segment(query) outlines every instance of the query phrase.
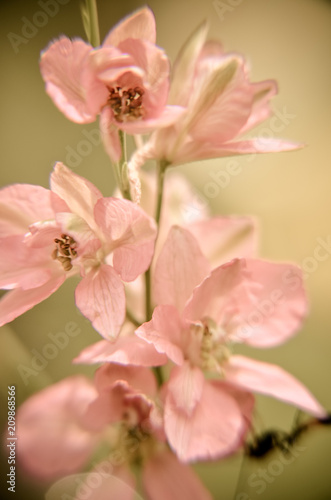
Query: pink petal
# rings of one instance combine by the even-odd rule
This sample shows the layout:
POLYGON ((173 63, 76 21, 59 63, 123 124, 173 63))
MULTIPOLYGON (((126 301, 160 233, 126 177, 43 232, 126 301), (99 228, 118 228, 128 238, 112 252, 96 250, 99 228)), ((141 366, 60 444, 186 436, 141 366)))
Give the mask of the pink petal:
POLYGON ((223 217, 217 216, 209 219, 196 221, 190 224, 187 228, 197 240, 202 251, 215 268, 235 258, 250 257, 255 257, 257 253, 258 243, 256 221, 250 217, 223 217))
POLYGON ((143 480, 144 488, 149 498, 156 500, 213 500, 211 495, 200 480, 191 467, 181 463, 174 454, 168 451, 165 451, 155 455, 147 461, 143 469, 143 480))
POLYGON ((203 22, 193 33, 186 42, 182 48, 174 64, 170 91, 169 96, 169 102, 172 104, 187 105, 190 97, 189 87, 192 87, 196 63, 206 37, 208 28, 207 23, 203 22))
POLYGON ((198 244, 194 237, 186 230, 178 226, 173 226, 170 230, 167 239, 156 263, 154 275, 154 287, 155 299, 158 304, 174 305, 180 312, 183 309, 195 286, 199 284, 208 273, 210 268, 209 263, 202 253, 198 244))
POLYGON ((147 6, 138 10, 134 13, 120 21, 109 33, 103 42, 103 46, 108 45, 117 46, 122 41, 128 38, 141 39, 149 40, 151 43, 155 43, 156 39, 156 32, 155 19, 152 11, 147 6))
POLYGON ((14 184, 1 189, 0 194, 0 237, 16 234, 25 234, 30 224, 40 221, 54 218, 54 213, 51 204, 51 192, 43 187, 25 184, 14 184))
POLYGON ((201 97, 195 105, 197 115, 190 127, 193 140, 204 142, 215 145, 221 144, 235 137, 246 122, 251 112, 252 102, 252 95, 245 74, 244 67, 244 63, 241 58, 232 56, 222 56, 218 58, 213 57, 203 61, 199 66, 198 70, 202 73, 205 71, 205 81, 201 82, 201 93, 206 95, 205 100, 208 101, 202 109, 198 111, 200 104, 201 97), (214 96, 212 102, 209 102, 209 94, 214 96))
POLYGON ((100 129, 101 135, 106 153, 108 154, 112 162, 117 163, 120 159, 122 154, 121 145, 119 137, 118 129, 114 123, 113 113, 110 107, 105 107, 102 111, 100 117, 100 129))
POLYGON ((242 341, 252 346, 266 348, 281 344, 294 335, 301 326, 308 309, 307 299, 303 281, 302 272, 296 265, 269 262, 260 260, 246 260, 246 269, 248 281, 255 284, 253 295, 242 299, 240 306, 240 317, 236 334, 237 340, 242 341))
POLYGON ((153 344, 159 353, 165 353, 175 364, 182 364, 184 359, 182 348, 182 332, 185 328, 185 325, 182 321, 177 309, 173 306, 157 306, 154 310, 152 320, 141 325, 135 332, 138 336, 148 342, 153 344))
POLYGON ((124 122, 117 125, 121 130, 125 131, 130 134, 146 134, 150 132, 159 128, 167 127, 173 124, 180 119, 184 112, 184 108, 179 106, 165 106, 161 112, 157 117, 153 117, 148 119, 124 122))
POLYGON ((0 288, 10 289, 15 288, 29 289, 38 287, 42 285, 50 279, 52 271, 52 264, 50 252, 48 254, 42 249, 31 248, 22 242, 22 236, 18 235, 0 239, 0 288))
POLYGON ((107 339, 115 339, 118 335, 125 318, 125 296, 123 283, 114 269, 110 266, 102 264, 99 269, 90 271, 81 281, 78 285, 75 292, 76 305, 80 310, 91 322, 93 326, 101 335, 107 339))
POLYGON ((219 323, 223 320, 225 311, 239 303, 242 297, 245 298, 246 289, 242 285, 244 278, 245 260, 235 259, 229 263, 214 269, 208 277, 204 279, 201 284, 194 289, 192 297, 187 303, 183 313, 184 317, 192 321, 200 321, 204 318, 210 318, 219 323))
POLYGON ((165 404, 165 430, 171 447, 182 462, 217 459, 235 451, 241 445, 243 433, 247 428, 239 407, 235 400, 224 390, 223 386, 209 381, 205 381, 201 398, 194 411, 189 415, 179 408, 169 392, 165 404))
POLYGON ((271 114, 271 110, 269 102, 271 98, 277 94, 278 90, 276 81, 272 80, 267 80, 256 83, 251 84, 251 89, 253 92, 253 103, 250 117, 240 132, 241 134, 249 130, 260 123, 268 118, 271 114))
POLYGON ((19 460, 27 471, 36 476, 49 479, 79 470, 87 461, 98 441, 98 434, 91 432, 85 421, 84 415, 89 404, 96 397, 97 393, 89 380, 81 376, 74 376, 64 380, 39 392, 23 403, 17 414, 17 432, 19 445, 17 451, 19 460))
MULTIPOLYGON (((259 137, 255 138, 225 143, 219 148, 220 156, 225 156, 241 154, 258 153, 266 153, 273 152, 290 151, 300 149, 305 145, 302 143, 277 138, 267 137, 259 137)), ((216 148, 210 157, 208 154, 208 159, 217 156, 217 150, 216 148)))
POLYGON ((140 366, 124 366, 119 364, 109 363, 103 365, 96 371, 95 378, 95 386, 99 392, 109 391, 112 387, 120 381, 125 381, 131 388, 148 396, 153 397, 157 391, 157 386, 154 374, 150 369, 140 366))
POLYGON ((104 85, 94 80, 89 64, 89 55, 92 50, 91 46, 83 41, 78 39, 72 41, 64 36, 50 44, 48 48, 42 53, 40 64, 40 68, 43 78, 46 83, 46 91, 58 108, 71 120, 78 123, 88 123, 95 120, 102 104, 106 101, 104 85), (92 103, 87 98, 87 92, 91 86, 94 90, 94 97, 92 103))
MULTIPOLYGON (((143 500, 134 490, 136 482, 134 475, 131 472, 126 464, 120 467, 114 468, 109 460, 99 464, 89 473, 84 475, 86 484, 82 481, 75 481, 80 485, 77 489, 76 493, 75 500, 103 500, 110 500, 110 491, 111 493, 111 498, 121 500, 143 500), (86 492, 88 492, 88 496, 86 496, 86 492), (112 469, 113 473, 110 472, 112 469)), ((124 462, 124 457, 120 457, 120 463, 124 462)), ((57 497, 61 499, 66 497, 57 497)), ((81 475, 79 477, 81 480, 81 475)))
POLYGON ((202 371, 199 367, 191 366, 189 362, 185 362, 182 366, 173 368, 168 384, 167 390, 171 397, 172 404, 187 415, 191 415, 195 409, 201 398, 204 387, 204 375, 202 371))
POLYGON ((149 267, 153 253, 156 234, 156 226, 154 220, 150 217, 139 207, 135 204, 129 201, 115 198, 103 198, 98 201, 95 208, 95 220, 103 231, 105 237, 114 246, 113 261, 114 268, 121 276, 124 281, 132 281, 135 279, 149 267))
POLYGON ((168 361, 166 356, 157 352, 154 346, 135 336, 130 335, 130 336, 120 338, 114 343, 104 340, 98 342, 86 348, 74 359, 74 363, 92 364, 109 362, 110 363, 116 363, 126 365, 151 366, 159 366, 164 364, 168 361))
POLYGON ((232 356, 225 367, 226 379, 235 384, 237 384, 245 389, 275 397, 279 399, 294 405, 315 416, 318 418, 322 418, 326 416, 326 412, 304 385, 294 377, 278 366, 250 359, 243 356, 232 356))
POLYGON ((98 199, 102 198, 101 192, 91 183, 86 179, 74 173, 63 164, 59 162, 56 164, 52 173, 50 182, 52 191, 65 201, 72 212, 78 215, 85 220, 92 229, 94 229, 96 225, 94 218, 94 207, 98 199))
POLYGON ((0 300, 0 326, 12 321, 16 318, 47 298, 58 289, 65 280, 65 274, 62 272, 60 276, 55 276, 44 284, 38 287, 24 290, 19 288, 9 292, 0 300))

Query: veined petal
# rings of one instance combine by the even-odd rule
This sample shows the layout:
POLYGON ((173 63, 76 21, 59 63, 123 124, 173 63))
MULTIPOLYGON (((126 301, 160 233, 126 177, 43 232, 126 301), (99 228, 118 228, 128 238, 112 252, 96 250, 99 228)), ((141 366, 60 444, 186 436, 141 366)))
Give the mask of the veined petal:
POLYGON ((260 260, 246 259, 246 283, 256 283, 253 294, 242 299, 239 308, 238 327, 235 334, 236 340, 256 347, 265 348, 281 344, 287 340, 298 331, 308 311, 308 304, 301 269, 295 265, 280 263, 276 263, 260 260))
POLYGON ((155 397, 157 390, 157 384, 153 372, 148 368, 141 366, 125 366, 120 364, 110 363, 102 365, 96 372, 95 377, 95 386, 100 393, 109 390, 120 381, 124 381, 135 391, 145 394, 150 397, 155 397))
POLYGON ((75 376, 63 380, 41 391, 25 401, 18 411, 17 418, 17 433, 20 445, 18 449, 18 459, 27 471, 35 476, 49 479, 73 472, 84 466, 94 449, 99 439, 98 434, 91 431, 85 419, 85 413, 88 406, 96 397, 97 393, 91 382, 83 376, 75 376))
POLYGON ((51 203, 51 191, 40 186, 24 184, 15 184, 6 187, 0 190, 0 237, 17 234, 25 234, 30 224, 37 222, 54 218, 54 214, 51 203))
POLYGON ((294 377, 278 366, 258 361, 240 355, 236 355, 231 357, 227 364, 224 367, 227 380, 244 388, 244 389, 268 395, 294 405, 319 418, 324 418, 327 414, 324 409, 305 386, 294 377))
POLYGON ((110 266, 102 264, 97 270, 92 270, 81 280, 76 289, 75 294, 76 304, 84 316, 90 320, 93 326, 101 335, 107 339, 115 339, 118 335, 125 318, 125 299, 124 286, 120 278, 114 269, 110 266))
POLYGON ((205 382, 203 372, 199 367, 191 366, 189 362, 184 362, 182 366, 173 368, 167 387, 167 392, 171 398, 172 404, 187 415, 191 415, 194 411, 202 396, 205 382))
POLYGON ((109 33, 103 42, 103 46, 110 45, 117 46, 119 43, 128 38, 141 39, 149 40, 151 43, 155 43, 156 39, 156 32, 155 19, 152 11, 147 7, 138 10, 129 16, 120 21, 109 33))
POLYGON ((75 363, 89 364, 102 363, 116 363, 126 365, 149 366, 159 366, 165 364, 167 361, 167 356, 156 351, 155 347, 151 344, 134 335, 119 338, 115 343, 104 340, 98 342, 84 349, 73 361, 75 363))
POLYGON ((221 458, 237 450, 242 443, 242 436, 247 427, 238 405, 234 398, 225 391, 223 386, 209 381, 205 381, 201 398, 192 413, 188 414, 179 407, 169 391, 166 399, 164 416, 166 434, 171 447, 182 462, 190 462, 198 460, 208 460, 221 458))
POLYGON ((209 264, 205 256, 203 255, 197 242, 190 232, 178 226, 173 226, 170 230, 166 241, 156 263, 154 275, 154 288, 156 303, 161 304, 173 305, 180 311, 182 311, 186 302, 191 295, 195 286, 198 285, 209 272, 210 268, 209 264))
POLYGON ((20 288, 9 291, 0 301, 0 327, 13 320, 47 298, 59 288, 66 278, 64 271, 63 274, 55 276, 42 285, 35 288, 24 290, 20 288))
POLYGON ((104 147, 112 162, 117 163, 120 159, 122 154, 121 147, 120 139, 119 138, 118 127, 115 126, 113 118, 113 112, 110 107, 105 107, 102 111, 100 117, 100 130, 103 143, 104 147))
POLYGON ((149 268, 154 252, 154 242, 153 240, 149 242, 140 244, 124 245, 115 249, 113 255, 113 263, 114 267, 118 272, 123 280, 124 281, 129 282, 135 280, 139 275, 143 273, 149 268))
POLYGON ((216 216, 208 219, 195 221, 186 227, 194 236, 198 242, 203 254, 208 257, 209 262, 211 262, 213 267, 216 267, 230 261, 235 258, 239 258, 256 257, 258 245, 257 238, 257 223, 252 217, 226 217, 216 216))
POLYGON ((202 483, 197 475, 190 466, 181 463, 175 455, 169 451, 165 451, 158 454, 147 461, 143 469, 143 480, 144 488, 147 493, 148 497, 154 500, 212 500, 212 496, 202 483))
POLYGON ((278 89, 276 81, 272 80, 260 81, 262 82, 252 83, 250 86, 253 93, 253 100, 251 113, 248 120, 244 126, 239 133, 244 133, 260 123, 269 117, 271 113, 271 110, 269 102, 273 96, 277 95, 278 89))
POLYGON ((90 70, 88 63, 88 58, 92 48, 89 44, 79 39, 72 41, 66 37, 62 37, 51 44, 42 54, 40 64, 40 68, 43 78, 46 83, 46 91, 58 108, 71 120, 78 123, 88 123, 94 121, 104 98, 104 86, 93 81, 93 74, 89 74, 90 70), (92 83, 96 93, 101 92, 101 102, 97 103, 96 102, 90 103, 87 99, 87 90, 92 83))
POLYGON ((181 365, 184 360, 182 345, 182 333, 185 327, 176 308, 172 306, 163 305, 165 306, 157 306, 154 310, 152 320, 141 325, 135 332, 138 336, 148 342, 153 344, 159 353, 164 353, 175 363, 181 365))
POLYGON ((63 164, 59 162, 57 162, 51 175, 50 183, 52 191, 65 201, 72 212, 83 218, 92 229, 96 229, 96 225, 94 217, 94 207, 99 199, 102 198, 102 194, 94 185, 84 178, 74 173, 63 164))
POLYGON ((206 38, 208 27, 206 22, 202 22, 189 38, 181 50, 174 64, 172 81, 169 96, 169 103, 174 104, 183 105, 181 106, 187 105, 190 94, 189 89, 192 84, 194 74, 195 66, 201 50, 206 38))

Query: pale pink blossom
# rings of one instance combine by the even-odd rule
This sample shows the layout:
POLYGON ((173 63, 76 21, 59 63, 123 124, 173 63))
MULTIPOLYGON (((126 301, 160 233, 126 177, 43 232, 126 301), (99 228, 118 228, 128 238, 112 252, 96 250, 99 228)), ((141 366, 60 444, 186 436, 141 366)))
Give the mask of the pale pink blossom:
POLYGON ((140 207, 129 201, 110 197, 105 199, 99 190, 87 180, 72 172, 61 163, 57 163, 51 176, 51 190, 36 186, 18 184, 4 188, 0 193, 1 216, 0 223, 1 244, 0 287, 10 290, 0 301, 0 325, 11 321, 56 291, 67 278, 79 274, 82 278, 75 290, 76 305, 100 334, 109 339, 117 337, 125 317, 125 295, 123 282, 133 281, 149 267, 153 254, 156 231, 155 223, 140 207))
MULTIPOLYGON (((136 487, 136 481, 131 466, 135 467, 140 464, 144 491, 150 500, 164 500, 170 498, 178 500, 211 500, 211 496, 188 465, 181 464, 166 446, 161 412, 155 402, 157 398, 157 389, 154 375, 149 369, 141 367, 124 367, 113 363, 101 367, 96 373, 94 383, 83 376, 70 377, 34 395, 21 406, 17 415, 17 431, 20 445, 17 450, 19 462, 25 472, 34 477, 49 480, 73 473, 92 466, 91 476, 98 472, 98 481, 88 497, 92 500, 98 500, 109 497, 109 492, 121 494, 118 498, 132 498, 133 491, 136 487), (103 454, 103 460, 99 464, 89 463, 100 446, 107 452, 103 454)), ((87 475, 86 484, 91 485, 87 475)), ((81 498, 78 489, 76 498, 81 498)), ((83 483, 81 491, 86 490, 83 483)))
POLYGON ((176 120, 181 110, 179 107, 166 105, 169 87, 169 63, 164 51, 155 45, 155 20, 151 9, 144 7, 123 20, 109 32, 101 46, 95 49, 89 44, 80 39, 71 40, 64 36, 51 43, 42 54, 40 64, 41 73, 46 84, 46 91, 60 110, 71 120, 78 123, 92 123, 100 114, 100 125, 105 147, 112 160, 117 161, 121 158, 121 146, 117 129, 133 134, 147 133, 158 127, 168 125, 176 120))
POLYGON ((220 43, 206 40, 207 24, 202 24, 187 41, 175 61, 168 103, 184 106, 185 111, 176 122, 165 128, 156 131, 138 154, 140 162, 134 166, 137 170, 148 158, 157 158, 173 165, 205 159, 252 153, 274 152, 292 150, 302 146, 298 143, 271 137, 246 138, 242 136, 271 115, 270 101, 277 93, 277 83, 273 80, 267 80, 254 83, 250 81, 247 63, 241 55, 234 53, 225 53, 220 43))
POLYGON ((272 347, 285 342, 297 332, 307 311, 307 302, 300 269, 293 265, 250 259, 236 259, 213 270, 206 276, 206 263, 197 243, 193 245, 191 236, 184 228, 173 227, 156 264, 154 290, 159 305, 155 308, 152 319, 138 328, 136 332, 139 337, 154 345, 159 353, 165 353, 175 365, 168 381, 164 408, 165 430, 171 447, 183 461, 216 458, 232 451, 244 435, 248 424, 252 404, 245 391, 263 393, 294 405, 318 417, 325 417, 325 411, 304 385, 280 367, 231 353, 234 343, 245 343, 253 347, 272 347), (205 373, 213 374, 216 379, 205 378, 205 373), (234 397, 237 391, 244 391, 244 396, 234 397))

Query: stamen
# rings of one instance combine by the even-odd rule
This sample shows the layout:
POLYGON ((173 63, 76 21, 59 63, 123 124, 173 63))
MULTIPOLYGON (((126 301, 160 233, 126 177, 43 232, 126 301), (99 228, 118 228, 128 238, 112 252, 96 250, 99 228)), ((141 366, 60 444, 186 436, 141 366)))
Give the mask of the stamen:
POLYGON ((119 86, 108 88, 110 93, 108 100, 110 106, 114 113, 115 120, 119 122, 133 121, 142 118, 145 112, 143 106, 143 101, 144 89, 138 86, 132 88, 126 89, 119 86))
POLYGON ((55 238, 54 241, 56 246, 52 253, 52 258, 59 261, 62 265, 64 270, 67 271, 71 270, 73 266, 72 265, 71 260, 77 257, 77 250, 76 252, 77 243, 72 237, 65 234, 61 234, 61 238, 55 238))

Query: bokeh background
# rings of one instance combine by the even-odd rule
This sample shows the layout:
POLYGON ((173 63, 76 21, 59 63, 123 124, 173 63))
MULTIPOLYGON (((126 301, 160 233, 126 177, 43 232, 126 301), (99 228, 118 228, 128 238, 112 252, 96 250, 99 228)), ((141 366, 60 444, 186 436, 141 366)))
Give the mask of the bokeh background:
MULTIPOLYGON (((239 174, 229 177, 227 184, 211 191, 212 175, 229 166, 227 159, 194 163, 180 168, 192 181, 196 190, 214 213, 255 215, 260 225, 260 253, 265 258, 281 261, 291 261, 304 266, 311 311, 300 333, 285 345, 269 350, 241 349, 244 353, 282 366, 306 384, 325 407, 331 410, 331 247, 324 261, 317 261, 314 253, 320 242, 331 241, 331 172, 330 149, 331 91, 331 3, 325 0, 226 0, 222 1, 196 0, 150 0, 148 4, 154 10, 158 32, 158 43, 173 61, 180 47, 196 26, 205 18, 210 22, 210 37, 222 40, 226 50, 242 52, 250 62, 253 81, 275 77, 279 84, 279 96, 272 101, 275 112, 283 119, 274 130, 271 120, 259 127, 261 134, 305 142, 308 146, 297 152, 236 158, 239 174)), ((39 55, 51 39, 63 34, 72 37, 84 37, 78 0, 58 1, 58 12, 44 22, 36 13, 42 10, 38 1, 2 0, 0 9, 1 29, 1 113, 0 184, 29 183, 48 187, 49 174, 55 161, 63 161, 75 171, 91 180, 108 196, 113 192, 114 181, 109 162, 102 146, 92 144, 84 150, 80 144, 98 124, 77 125, 67 120, 54 106, 45 93, 38 66, 39 55), (37 19, 34 30, 23 27, 37 19)), ((99 336, 76 310, 73 297, 74 283, 70 280, 52 297, 5 327, 0 331, 1 413, 1 429, 5 431, 7 386, 16 385, 17 405, 36 391, 71 374, 82 372, 92 376, 94 369, 71 365, 71 361, 83 347, 98 340, 99 336), (30 368, 32 357, 50 342, 48 334, 61 332, 69 322, 74 322, 81 331, 44 368, 24 382, 18 371, 19 364, 30 368)), ((278 451, 259 462, 237 456, 225 461, 198 465, 197 470, 217 500, 280 499, 331 500, 331 428, 313 429, 299 441, 300 447, 290 464, 280 466, 278 451), (252 484, 252 477, 261 468, 270 471, 263 492, 252 484)), ((271 428, 290 429, 295 412, 293 408, 268 398, 258 397, 258 429, 271 428)), ((99 0, 101 39, 118 20, 144 4, 140 1, 123 1, 99 0)), ((37 484, 18 470, 15 499, 42 499, 49 485, 37 484)), ((1 458, 1 498, 14 497, 7 491, 6 476, 8 470, 6 449, 1 458)))

